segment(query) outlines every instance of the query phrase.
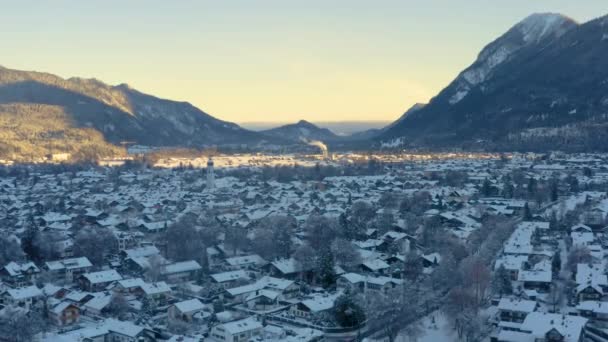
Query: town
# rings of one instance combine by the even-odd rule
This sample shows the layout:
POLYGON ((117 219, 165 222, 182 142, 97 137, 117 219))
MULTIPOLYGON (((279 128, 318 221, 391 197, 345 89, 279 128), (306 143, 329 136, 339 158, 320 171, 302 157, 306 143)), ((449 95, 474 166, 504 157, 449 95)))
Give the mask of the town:
POLYGON ((186 160, 163 160, 152 166, 130 160, 100 165, 40 164, 2 166, 0 173, 0 341, 182 341, 505 341, 608 341, 608 280, 605 257, 608 246, 603 234, 608 222, 608 156, 601 154, 514 154, 336 155, 329 159, 293 156, 217 156, 186 160))

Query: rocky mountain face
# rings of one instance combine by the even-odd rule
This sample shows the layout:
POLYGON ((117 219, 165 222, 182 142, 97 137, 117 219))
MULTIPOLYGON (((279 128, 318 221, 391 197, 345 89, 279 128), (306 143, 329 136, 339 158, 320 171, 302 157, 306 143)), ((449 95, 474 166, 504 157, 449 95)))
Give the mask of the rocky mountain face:
MULTIPOLYGON (((162 99, 142 93, 124 84, 117 86, 111 86, 94 79, 71 78, 65 79, 49 74, 0 68, 0 105, 10 105, 11 116, 44 118, 47 110, 49 116, 56 114, 59 109, 64 115, 64 125, 59 131, 50 132, 42 131, 39 135, 62 135, 62 130, 73 129, 89 129, 100 133, 106 141, 114 144, 125 141, 154 146, 168 146, 199 147, 207 145, 218 145, 262 143, 267 139, 260 134, 244 129, 235 124, 216 119, 187 102, 179 102, 162 99), (21 112, 16 103, 27 109, 21 112)), ((17 137, 22 136, 17 125, 14 129, 17 137)), ((7 116, 7 111, 0 111, 0 119, 7 116)))
POLYGON ((579 25, 567 17, 556 14, 534 14, 517 24, 503 35, 483 49, 474 63, 463 72, 424 107, 407 115, 385 129, 376 139, 385 145, 397 141, 408 147, 461 147, 465 148, 542 150, 553 149, 576 150, 605 150, 608 137, 608 51, 608 16, 579 25))

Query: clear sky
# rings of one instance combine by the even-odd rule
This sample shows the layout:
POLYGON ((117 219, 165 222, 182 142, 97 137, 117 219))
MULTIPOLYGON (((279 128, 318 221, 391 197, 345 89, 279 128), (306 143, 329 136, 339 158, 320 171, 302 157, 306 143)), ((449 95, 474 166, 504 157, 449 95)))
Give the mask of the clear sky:
POLYGON ((1 1, 0 40, 2 47, 0 64, 10 68, 51 72, 66 77, 72 76, 93 77, 112 84, 127 83, 140 90, 165 98, 188 101, 218 118, 236 122, 276 121, 283 122, 305 119, 312 121, 372 120, 393 120, 415 102, 426 102, 472 62, 482 47, 532 12, 560 12, 578 21, 585 21, 608 13, 607 0, 432 0, 420 1, 398 0, 212 0, 29 0, 1 1))

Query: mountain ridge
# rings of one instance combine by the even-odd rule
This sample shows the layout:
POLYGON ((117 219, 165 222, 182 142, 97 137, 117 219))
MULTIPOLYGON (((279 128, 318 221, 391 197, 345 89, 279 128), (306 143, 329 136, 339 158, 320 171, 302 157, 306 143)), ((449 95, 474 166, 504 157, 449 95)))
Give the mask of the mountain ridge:
MULTIPOLYGON (((434 97, 425 108, 393 125, 375 139, 378 143, 400 140, 408 147, 450 147, 490 149, 544 150, 551 149, 579 150, 602 149, 601 140, 607 138, 608 108, 608 98, 604 95, 608 89, 608 63, 602 57, 608 53, 608 32, 608 20, 606 16, 581 24, 576 23, 564 16, 550 26, 552 30, 534 29, 535 35, 526 39, 522 29, 528 20, 539 21, 538 16, 526 18, 482 49, 477 59, 434 97), (492 57, 501 51, 507 51, 496 58, 492 57)), ((555 19, 555 13, 549 17, 555 19)))
MULTIPOLYGON (((11 115, 2 112, 6 120, 15 120, 17 112, 23 108, 22 116, 34 116, 39 119, 44 117, 44 113, 32 113, 32 111, 52 111, 51 116, 57 117, 55 107, 61 108, 62 118, 60 127, 64 130, 93 129, 102 134, 105 143, 116 144, 127 141, 145 145, 158 146, 201 147, 213 145, 230 145, 234 146, 263 144, 268 142, 268 137, 242 128, 236 124, 217 119, 187 102, 179 102, 161 98, 141 92, 125 84, 111 86, 99 80, 74 77, 65 79, 50 73, 17 70, 3 67, 0 70, 0 105, 23 104, 33 105, 28 107, 11 107, 11 115)), ((10 146, 11 142, 6 140, 0 141, 3 145, 10 146)), ((13 138, 23 136, 20 132, 14 132, 13 138)), ((39 136, 49 136, 48 132, 41 131, 39 136)), ((12 126, 6 129, 18 130, 19 126, 12 126)), ((60 138, 52 144, 59 145, 60 138)))

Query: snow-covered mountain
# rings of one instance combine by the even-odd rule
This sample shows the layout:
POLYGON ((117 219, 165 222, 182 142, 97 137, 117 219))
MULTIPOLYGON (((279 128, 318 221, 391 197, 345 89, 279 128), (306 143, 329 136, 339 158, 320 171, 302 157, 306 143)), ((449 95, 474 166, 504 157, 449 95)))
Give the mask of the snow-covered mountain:
MULTIPOLYGON (((67 128, 89 128, 100 132, 107 142, 115 143, 126 141, 155 146, 192 146, 260 143, 268 139, 262 135, 242 128, 235 124, 216 119, 187 102, 179 102, 162 99, 140 92, 126 85, 111 86, 94 79, 71 78, 65 79, 46 73, 14 70, 0 67, 0 105, 17 104, 28 104, 26 115, 30 115, 32 110, 45 111, 51 108, 58 109, 69 117, 67 128)), ((18 107, 10 107, 14 115, 18 107)), ((35 112, 38 116, 46 114, 35 112)), ((1 112, 0 117, 7 113, 1 112)))
POLYGON ((531 15, 520 22, 500 37, 483 49, 478 56, 477 60, 468 68, 461 73, 454 82, 455 88, 449 100, 450 104, 456 104, 469 94, 470 90, 474 87, 490 79, 495 68, 516 54, 523 48, 533 45, 546 43, 554 40, 579 25, 571 19, 559 14, 549 13, 537 13, 531 15))
POLYGON ((392 123, 377 139, 380 143, 400 139, 408 146, 476 147, 490 149, 582 149, 598 148, 601 140, 608 138, 608 57, 608 16, 581 24, 559 14, 544 13, 531 15, 515 25, 503 35, 489 44, 479 53, 478 58, 423 108, 392 123))

